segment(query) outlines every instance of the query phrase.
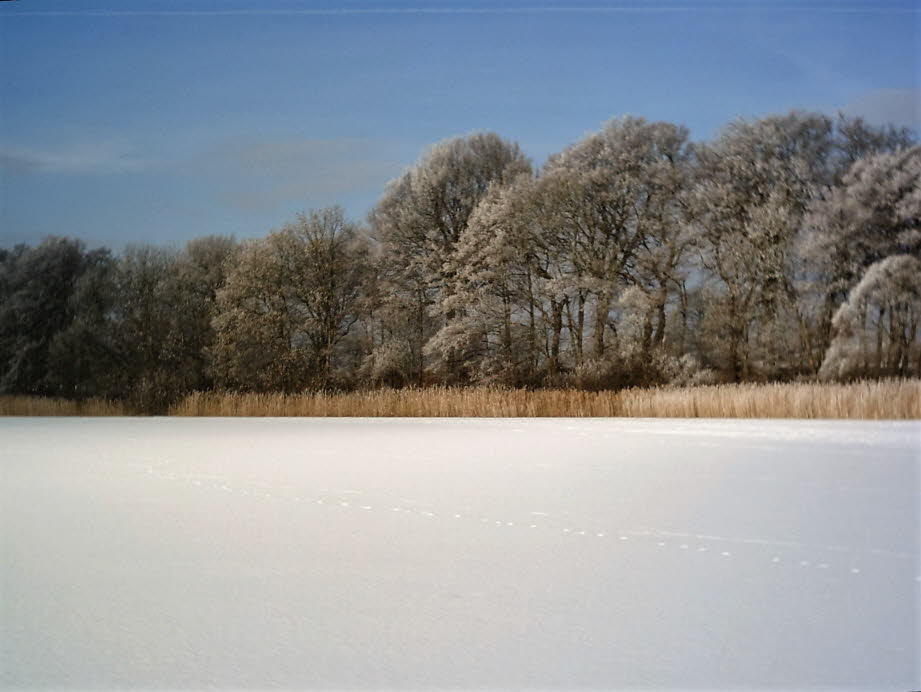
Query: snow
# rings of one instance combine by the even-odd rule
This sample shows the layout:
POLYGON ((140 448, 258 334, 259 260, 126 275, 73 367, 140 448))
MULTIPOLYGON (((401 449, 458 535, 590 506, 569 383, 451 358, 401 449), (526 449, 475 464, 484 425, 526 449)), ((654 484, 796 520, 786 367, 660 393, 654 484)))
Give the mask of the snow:
POLYGON ((5 688, 307 689, 572 688, 757 689, 919 689, 921 652, 921 426, 917 422, 505 419, 46 419, 0 418, 0 681, 5 688))

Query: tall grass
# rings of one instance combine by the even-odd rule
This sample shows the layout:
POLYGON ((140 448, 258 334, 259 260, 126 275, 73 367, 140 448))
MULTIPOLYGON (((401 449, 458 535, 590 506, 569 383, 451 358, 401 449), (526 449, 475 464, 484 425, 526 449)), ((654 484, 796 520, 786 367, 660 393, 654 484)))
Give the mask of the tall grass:
MULTIPOLYGON (((575 390, 544 390, 530 391, 487 387, 380 390, 345 393, 262 394, 222 393, 193 393, 169 409, 170 416, 262 417, 279 416, 340 417, 631 417, 730 418, 871 419, 921 419, 921 380, 889 380, 841 384, 817 384, 813 383, 720 385, 679 388, 633 389, 614 392, 591 392, 575 390)), ((36 397, 0 396, 0 416, 120 416, 129 413, 121 403, 96 399, 80 402, 36 397)))
POLYGON ((54 398, 26 396, 1 396, 0 401, 0 416, 119 416, 126 415, 126 410, 120 402, 100 399, 90 399, 81 402, 54 398))
POLYGON ((677 389, 638 389, 622 392, 620 415, 628 417, 748 418, 849 419, 921 419, 921 380, 891 380, 842 384, 814 384, 810 383, 723 385, 677 389))
POLYGON ((466 417, 607 417, 754 418, 851 419, 921 419, 921 380, 890 380, 844 384, 761 384, 721 385, 681 388, 633 389, 614 392, 590 392, 574 390, 546 390, 530 391, 496 388, 441 388, 369 391, 345 393, 268 394, 202 393, 192 394, 171 408, 170 416, 279 416, 466 417))

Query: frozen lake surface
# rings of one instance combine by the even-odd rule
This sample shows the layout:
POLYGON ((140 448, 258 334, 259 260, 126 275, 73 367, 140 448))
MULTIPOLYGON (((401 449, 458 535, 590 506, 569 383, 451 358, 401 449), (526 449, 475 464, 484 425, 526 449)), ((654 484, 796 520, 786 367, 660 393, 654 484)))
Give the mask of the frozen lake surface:
POLYGON ((921 424, 911 423, 672 420, 470 419, 42 419, 0 418, 0 679, 4 688, 217 688, 554 689, 595 688, 921 689, 921 527, 921 424))

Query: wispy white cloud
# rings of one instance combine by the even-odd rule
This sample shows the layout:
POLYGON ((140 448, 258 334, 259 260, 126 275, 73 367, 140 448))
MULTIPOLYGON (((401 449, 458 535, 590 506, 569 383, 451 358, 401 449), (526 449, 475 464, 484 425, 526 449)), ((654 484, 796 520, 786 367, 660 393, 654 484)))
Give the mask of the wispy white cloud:
POLYGON ((158 164, 158 162, 141 154, 129 141, 120 139, 68 143, 55 147, 37 147, 6 145, 0 144, 0 169, 12 172, 24 173, 33 172, 79 174, 103 174, 136 171, 149 168, 158 164))
POLYGON ((890 123, 899 127, 906 127, 921 131, 921 89, 879 89, 866 92, 839 109, 844 113, 851 116, 860 116, 873 123, 890 123))
POLYGON ((56 146, 0 146, 0 171, 5 175, 28 175, 37 174, 95 176, 166 172, 173 178, 182 178, 201 186, 202 194, 211 189, 223 205, 245 212, 272 211, 295 202, 305 206, 331 203, 358 194, 372 194, 401 172, 404 165, 388 146, 376 140, 357 138, 314 139, 297 137, 235 138, 203 152, 199 144, 197 153, 168 141, 139 141, 114 137, 108 140, 69 142, 56 146), (157 152, 156 158, 143 152, 157 152))
POLYGON ((204 174, 217 181, 223 203, 241 211, 250 212, 270 211, 292 203, 304 205, 327 204, 351 195, 367 193, 383 188, 385 183, 400 173, 404 165, 395 161, 386 146, 377 141, 358 138, 318 139, 284 137, 234 142, 218 148, 202 158, 197 164, 204 174))

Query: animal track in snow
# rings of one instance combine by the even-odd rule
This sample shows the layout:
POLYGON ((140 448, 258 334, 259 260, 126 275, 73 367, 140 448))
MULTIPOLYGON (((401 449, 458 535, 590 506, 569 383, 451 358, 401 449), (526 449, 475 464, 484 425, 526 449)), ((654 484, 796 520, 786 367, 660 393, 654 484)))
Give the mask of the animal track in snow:
MULTIPOLYGON (((319 489, 313 498, 284 492, 278 493, 280 488, 260 483, 234 486, 223 476, 198 476, 184 475, 173 469, 169 461, 140 465, 146 474, 167 482, 177 482, 206 491, 212 490, 242 497, 259 498, 295 504, 307 503, 320 507, 332 507, 371 514, 381 510, 433 520, 473 521, 498 527, 541 532, 555 531, 567 536, 592 539, 600 545, 611 534, 602 527, 555 526, 551 513, 540 511, 527 511, 530 521, 517 521, 511 517, 493 518, 452 510, 436 511, 426 508, 424 502, 406 499, 398 503, 380 508, 373 504, 359 504, 343 498, 365 496, 363 491, 352 489, 319 489)), ((822 552, 851 554, 850 565, 843 568, 852 576, 863 574, 863 566, 855 566, 869 558, 918 559, 913 553, 875 548, 857 549, 839 545, 826 545, 758 538, 738 538, 716 535, 687 533, 650 529, 623 530, 615 535, 621 544, 652 545, 669 550, 679 550, 689 553, 717 555, 723 558, 732 558, 731 550, 720 550, 728 544, 736 544, 755 548, 770 547, 799 552, 801 556, 784 559, 781 555, 768 553, 762 559, 776 565, 797 565, 800 569, 835 571, 835 562, 817 559, 822 552), (802 557, 802 551, 811 551, 815 558, 802 557), (667 537, 686 540, 668 544, 667 537)), ((914 581, 921 583, 921 574, 914 581)))

